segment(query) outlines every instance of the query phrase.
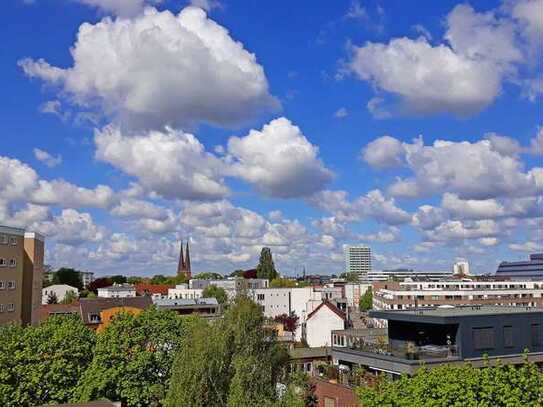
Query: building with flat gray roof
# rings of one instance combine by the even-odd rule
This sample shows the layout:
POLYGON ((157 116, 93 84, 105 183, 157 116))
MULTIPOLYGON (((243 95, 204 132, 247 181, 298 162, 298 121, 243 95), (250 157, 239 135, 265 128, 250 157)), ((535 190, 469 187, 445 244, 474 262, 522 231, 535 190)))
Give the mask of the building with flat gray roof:
POLYGON ((387 339, 378 343, 362 338, 351 342, 350 346, 333 345, 332 354, 335 363, 351 369, 360 366, 375 372, 383 371, 393 375, 408 374, 412 375, 423 365, 429 368, 444 364, 455 364, 469 362, 476 366, 483 366, 487 357, 490 363, 496 363, 498 359, 505 364, 522 364, 524 360, 524 353, 526 349, 528 360, 538 363, 543 363, 543 309, 519 307, 475 306, 473 307, 448 307, 426 308, 398 311, 370 311, 370 317, 387 320, 387 339))
POLYGON ((496 272, 496 277, 512 279, 522 279, 543 280, 543 253, 529 255, 531 259, 527 261, 507 262, 502 262, 500 263, 496 272))

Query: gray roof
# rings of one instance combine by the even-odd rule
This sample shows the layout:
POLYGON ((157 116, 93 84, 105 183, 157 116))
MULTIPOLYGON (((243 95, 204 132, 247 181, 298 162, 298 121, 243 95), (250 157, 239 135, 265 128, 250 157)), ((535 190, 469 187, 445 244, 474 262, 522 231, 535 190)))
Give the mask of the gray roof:
POLYGON ((98 288, 98 290, 118 291, 135 291, 135 286, 131 284, 128 284, 125 283, 121 284, 115 284, 111 286, 98 288))
POLYGON ((188 299, 184 299, 162 298, 153 298, 152 300, 155 305, 159 307, 191 306, 200 305, 213 305, 217 307, 218 303, 216 298, 210 298, 188 299))
POLYGON ((385 310, 373 310, 368 313, 370 317, 393 320, 405 320, 414 321, 420 319, 435 319, 437 322, 445 319, 475 316, 490 316, 535 313, 543 313, 543 308, 503 306, 462 306, 464 307, 439 308, 441 307, 429 308, 422 308, 416 309, 391 311, 385 310))
POLYGON ((327 347, 316 347, 312 348, 294 348, 289 350, 289 355, 291 359, 306 359, 319 358, 323 358, 327 357, 331 355, 331 349, 327 347))

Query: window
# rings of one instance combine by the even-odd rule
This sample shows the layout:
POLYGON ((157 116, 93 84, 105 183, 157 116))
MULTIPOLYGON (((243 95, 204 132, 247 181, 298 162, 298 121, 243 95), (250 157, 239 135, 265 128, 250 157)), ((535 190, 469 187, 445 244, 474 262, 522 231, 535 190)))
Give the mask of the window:
POLYGON ((541 340, 541 328, 540 324, 531 324, 531 345, 535 347, 541 346, 542 345, 541 340))
POLYGON ((0 235, 0 244, 8 244, 8 236, 4 235, 0 235))
POLYGON ((3 313, 5 311, 5 307, 4 304, 0 304, 0 313, 3 313))
POLYGON ((7 311, 10 312, 14 312, 15 310, 15 305, 12 303, 8 304, 7 305, 7 311))
POLYGON ((6 259, 4 258, 0 258, 0 267, 6 267, 7 263, 6 264, 6 259))
POLYGON ((15 281, 8 281, 7 284, 7 288, 11 290, 15 289, 15 281))
POLYGON ((89 322, 92 323, 99 323, 100 321, 100 315, 98 314, 89 314, 89 322))
POLYGON ((503 326, 504 346, 504 347, 509 348, 510 348, 514 347, 514 343, 513 328, 512 326, 503 326))
POLYGON ((11 237, 10 240, 10 244, 13 245, 17 245, 17 238, 15 237, 11 237))
POLYGON ((494 329, 493 327, 483 327, 479 328, 473 328, 472 331, 474 347, 475 350, 487 350, 494 349, 495 346, 494 329))
POLYGON ((4 281, 0 281, 0 290, 4 290, 5 289, 5 285, 4 281))
POLYGON ((336 404, 335 399, 325 396, 324 399, 324 407, 336 407, 336 404))
POLYGON ((16 267, 16 259, 10 259, 9 262, 9 267, 16 267))
POLYGON ((264 294, 257 294, 257 300, 262 301, 264 300, 265 296, 264 294))

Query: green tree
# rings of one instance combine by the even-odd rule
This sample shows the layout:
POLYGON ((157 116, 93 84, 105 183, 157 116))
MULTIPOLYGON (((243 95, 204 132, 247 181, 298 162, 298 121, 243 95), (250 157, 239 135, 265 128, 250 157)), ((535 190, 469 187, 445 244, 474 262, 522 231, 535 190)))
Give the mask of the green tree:
POLYGON ((347 282, 358 282, 359 280, 358 276, 356 273, 348 272, 343 272, 345 273, 341 273, 340 278, 344 278, 347 282))
POLYGON ((228 297, 226 292, 223 287, 218 287, 214 285, 209 285, 204 289, 202 293, 202 297, 207 298, 216 298, 218 303, 222 305, 226 304, 227 300, 228 302, 228 297))
POLYGON ((236 270, 229 275, 231 277, 243 277, 245 272, 244 270, 239 269, 237 270, 236 270))
POLYGON ((63 304, 70 304, 77 300, 78 298, 78 296, 75 291, 71 290, 67 292, 64 298, 61 302, 63 304))
POLYGON ((383 377, 373 388, 361 387, 358 391, 360 406, 396 406, 400 407, 415 406, 521 406, 538 406, 543 405, 543 375, 534 364, 526 362, 520 367, 510 365, 504 366, 500 364, 494 367, 475 368, 468 364, 460 366, 452 365, 445 365, 429 370, 423 368, 412 378, 405 376, 396 381, 391 381, 383 377))
POLYGON ((160 274, 152 277, 149 282, 152 284, 164 284, 171 285, 182 284, 188 282, 188 281, 185 275, 173 276, 165 276, 160 274))
POLYGON ((127 283, 135 285, 136 284, 142 283, 144 282, 144 278, 143 277, 133 276, 128 276, 126 280, 127 283))
POLYGON ((373 308, 373 299, 372 288, 368 287, 366 291, 362 297, 360 299, 359 303, 359 307, 361 311, 367 311, 373 308))
POLYGON ((195 279, 214 280, 219 280, 224 278, 223 275, 222 275, 218 273, 208 272, 203 272, 205 273, 200 273, 194 276, 193 278, 195 279))
POLYGON ((79 379, 92 360, 95 340, 95 334, 84 325, 78 316, 68 315, 50 316, 47 320, 37 327, 30 326, 25 328, 13 325, 9 325, 0 327, 0 392, 0 405, 4 407, 27 406, 64 403, 72 400, 77 387, 79 379))
POLYGON ((289 288, 296 287, 298 283, 294 280, 286 278, 276 278, 272 280, 271 279, 269 286, 272 288, 289 288))
POLYGON ((95 353, 92 363, 81 379, 81 385, 78 392, 79 399, 83 401, 104 398, 121 401, 124 406, 160 406, 168 388, 174 355, 184 337, 185 325, 191 323, 193 317, 184 318, 171 311, 161 311, 152 307, 136 315, 125 313, 117 314, 104 331, 98 334, 95 353))
POLYGON ((272 280, 278 277, 278 274, 275 268, 272 256, 271 249, 267 247, 263 247, 261 251, 259 262, 257 269, 257 278, 264 278, 272 280))
POLYGON ((285 350, 270 338, 263 327, 264 317, 259 306, 247 298, 239 296, 225 314, 223 319, 210 322, 201 321, 193 327, 186 340, 182 343, 174 365, 171 382, 166 405, 171 407, 184 406, 200 407, 209 406, 238 406, 267 405, 274 402, 276 384, 284 371, 288 356, 285 350))
POLYGON ((53 284, 65 284, 82 290, 82 283, 79 271, 72 268, 60 268, 54 273, 53 280, 53 284))
POLYGON ((116 275, 109 277, 111 279, 112 283, 117 284, 122 284, 127 282, 127 278, 125 276, 121 275, 116 275))
POLYGON ((58 298, 55 292, 53 291, 52 291, 48 294, 47 299, 47 304, 57 304, 58 302, 58 298))

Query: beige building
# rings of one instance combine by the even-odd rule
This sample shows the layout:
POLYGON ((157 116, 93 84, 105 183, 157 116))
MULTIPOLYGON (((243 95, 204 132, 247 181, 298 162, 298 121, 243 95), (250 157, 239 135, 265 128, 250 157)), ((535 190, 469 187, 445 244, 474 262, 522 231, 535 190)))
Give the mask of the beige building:
POLYGON ((41 296, 44 250, 44 240, 42 236, 36 233, 26 233, 23 229, 0 226, 0 324, 12 322, 20 324, 37 324, 39 320, 39 308, 41 304, 41 296))

